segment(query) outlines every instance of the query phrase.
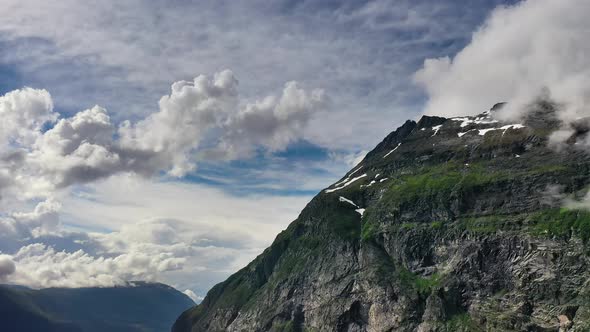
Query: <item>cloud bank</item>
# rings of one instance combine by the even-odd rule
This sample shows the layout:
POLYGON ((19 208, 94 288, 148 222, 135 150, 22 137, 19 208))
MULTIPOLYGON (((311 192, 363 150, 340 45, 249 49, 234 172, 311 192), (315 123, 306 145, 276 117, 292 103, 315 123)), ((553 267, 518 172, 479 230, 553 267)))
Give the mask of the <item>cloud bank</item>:
POLYGON ((586 17, 590 9, 590 2, 583 0, 560 1, 550 0, 527 0, 515 5, 495 9, 484 24, 473 34, 471 42, 453 57, 444 57, 425 60, 423 68, 414 75, 415 81, 425 89, 429 98, 424 113, 447 116, 454 116, 464 114, 479 114, 498 102, 505 101, 510 105, 503 110, 501 116, 508 118, 519 118, 526 109, 526 105, 543 93, 548 93, 551 99, 563 105, 560 117, 567 119, 590 115, 589 105, 590 95, 590 22, 586 17))
MULTIPOLYGON (((182 271, 186 278, 205 271, 214 277, 220 275, 226 275, 228 266, 241 265, 244 259, 249 260, 259 251, 251 247, 257 242, 246 232, 196 221, 188 222, 172 219, 154 219, 126 224, 119 230, 108 233, 77 233, 64 229, 59 222, 59 216, 55 210, 45 211, 51 203, 46 201, 38 204, 33 212, 15 214, 11 217, 12 225, 21 232, 11 234, 2 232, 0 250, 8 253, 0 255, 0 281, 24 285, 35 288, 58 287, 88 287, 92 286, 107 287, 125 284, 129 281, 138 280, 156 281, 168 278, 180 284, 187 282, 181 278, 174 278, 173 273, 182 271), (52 214, 51 233, 38 231, 41 226, 47 223, 47 214, 52 214), (17 242, 17 246, 11 245, 10 241, 17 242)), ((207 288, 203 287, 198 290, 203 293, 207 288)))
POLYGON ((27 198, 46 197, 55 189, 90 182, 119 173, 131 172, 147 176, 162 172, 175 177, 181 177, 194 170, 200 154, 206 157, 227 160, 251 157, 259 150, 275 152, 304 137, 304 131, 311 118, 328 107, 328 98, 322 90, 305 91, 295 82, 288 82, 279 96, 268 96, 253 102, 241 100, 238 93, 238 82, 231 71, 226 70, 209 77, 202 74, 190 82, 182 81, 172 84, 171 93, 160 98, 158 111, 137 122, 123 121, 119 126, 113 123, 106 109, 98 106, 61 118, 53 109, 53 104, 48 91, 27 88, 10 92, 0 98, 0 114, 6 118, 0 128, 0 136, 6 143, 0 147, 0 189, 10 188, 27 198), (205 139, 208 146, 200 149, 205 139))
POLYGON ((0 10, 0 71, 8 68, 8 77, 0 83, 11 90, 24 84, 50 88, 56 106, 70 111, 87 108, 89 100, 107 108, 115 122, 150 113, 154 97, 163 95, 171 82, 198 73, 207 73, 230 67, 246 83, 240 86, 240 94, 252 101, 263 92, 274 90, 288 80, 295 80, 306 86, 321 87, 328 91, 337 105, 334 112, 322 114, 309 130, 315 144, 332 149, 360 150, 370 148, 399 123, 420 113, 420 93, 409 83, 411 75, 421 64, 423 58, 454 53, 465 44, 471 32, 495 5, 518 0, 471 0, 469 7, 458 1, 407 0, 277 1, 250 0, 235 1, 204 0, 198 1, 125 1, 105 0, 89 4, 74 0, 62 0, 58 3, 39 0, 3 0, 0 10), (342 119, 350 119, 345 127, 341 125, 342 119))
POLYGON ((131 174, 120 174, 86 186, 87 191, 77 192, 61 198, 62 205, 52 198, 40 202, 28 212, 8 212, 0 218, 0 277, 2 282, 20 284, 36 288, 102 286, 121 285, 133 280, 162 281, 181 289, 189 289, 201 297, 212 286, 246 264, 265 248, 276 234, 295 218, 308 197, 281 197, 259 196, 237 197, 226 195, 222 190, 193 184, 154 180, 131 174), (101 232, 91 230, 106 230, 101 232))

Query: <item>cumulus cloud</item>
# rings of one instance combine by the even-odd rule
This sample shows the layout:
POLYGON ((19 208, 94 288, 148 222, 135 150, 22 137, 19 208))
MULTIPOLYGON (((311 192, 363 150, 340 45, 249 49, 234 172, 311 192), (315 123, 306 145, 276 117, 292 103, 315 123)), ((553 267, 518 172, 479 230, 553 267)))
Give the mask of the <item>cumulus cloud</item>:
POLYGON ((16 145, 18 146, 31 144, 39 135, 43 125, 56 119, 58 114, 53 111, 53 103, 49 93, 45 90, 40 90, 28 88, 12 91, 0 97, 0 115, 3 119, 0 123, 0 138, 5 145, 16 145))
POLYGON ((37 204, 32 212, 16 212, 10 213, 0 218, 0 251, 5 251, 20 247, 26 240, 31 238, 53 234, 59 231, 60 224, 58 215, 61 205, 52 198, 48 199, 37 204))
POLYGON ((5 255, 0 255, 0 281, 5 281, 7 277, 13 274, 16 270, 16 266, 11 256, 5 255))
POLYGON ((113 257, 94 257, 81 250, 74 252, 58 252, 54 249, 43 244, 35 243, 23 247, 12 257, 18 267, 17 271, 7 279, 10 281, 36 288, 53 287, 114 286, 124 284, 130 280, 149 280, 160 273, 180 268, 186 259, 175 257, 170 253, 161 252, 156 255, 150 253, 133 251, 113 257))
MULTIPOLYGON (((267 225, 262 233, 259 227, 232 227, 221 222, 198 221, 183 221, 175 219, 151 219, 134 223, 129 221, 135 213, 130 213, 121 229, 106 233, 75 233, 64 228, 58 220, 57 227, 53 227, 50 235, 35 231, 42 220, 59 219, 51 202, 40 202, 32 212, 13 213, 5 219, 11 221, 11 225, 19 231, 8 234, 3 229, 0 233, 0 250, 10 255, 0 255, 0 281, 24 285, 35 288, 56 287, 107 287, 126 284, 133 280, 164 281, 181 289, 190 288, 202 295, 212 286, 254 258, 270 240, 270 236, 253 237, 265 232, 275 233, 286 224, 267 225)), ((253 219, 250 211, 241 210, 242 218, 253 219)), ((274 219, 284 220, 275 213, 286 208, 275 207, 274 219)), ((218 220, 227 220, 229 216, 221 216, 218 220)), ((191 210, 191 220, 197 215, 191 210)), ((263 204, 260 199, 255 199, 258 203, 263 204)), ((294 206, 292 216, 296 214, 294 206)))
POLYGON ((119 130, 122 148, 131 151, 143 152, 148 156, 157 156, 148 158, 148 162, 156 163, 155 167, 167 166, 157 164, 164 162, 171 162, 169 173, 175 176, 181 176, 194 169, 195 165, 190 155, 198 146, 206 131, 221 126, 226 118, 237 111, 237 88, 238 82, 231 71, 226 70, 216 74, 212 80, 203 75, 198 76, 193 82, 182 81, 172 84, 171 94, 163 97, 159 100, 160 111, 133 125, 128 121, 123 123, 119 130))
POLYGON ((415 74, 415 81, 425 89, 429 97, 425 113, 447 116, 466 114, 478 114, 500 101, 508 101, 508 105, 498 115, 506 118, 519 118, 527 109, 527 105, 544 93, 548 93, 551 99, 562 105, 560 115, 561 119, 572 119, 590 115, 589 105, 590 97, 590 38, 588 33, 590 26, 586 13, 590 12, 590 2, 583 0, 562 1, 546 0, 526 0, 515 5, 495 9, 484 24, 473 34, 471 42, 453 58, 447 57, 426 60, 422 69, 415 74))
POLYGON ((97 106, 57 120, 57 113, 53 112, 51 98, 45 90, 24 89, 11 92, 0 98, 0 113, 8 119, 0 128, 0 132, 6 143, 0 150, 0 189, 12 186, 20 189, 15 191, 26 197, 46 197, 57 188, 89 182, 119 173, 129 172, 148 176, 165 171, 169 176, 181 177, 195 169, 199 156, 229 160, 252 156, 258 149, 270 152, 280 151, 304 136, 304 130, 313 115, 327 107, 327 98, 322 90, 305 91, 295 82, 288 82, 279 97, 270 96, 251 102, 239 100, 238 82, 231 71, 225 70, 210 78, 202 74, 190 82, 180 81, 172 84, 171 93, 160 98, 158 111, 137 122, 125 121, 118 125, 113 123, 106 109, 97 106), (217 146, 200 151, 200 145, 207 138, 208 144, 217 146))
POLYGON ((203 298, 199 296, 191 290, 189 289, 188 289, 183 292, 183 293, 193 300, 194 302, 198 302, 204 299, 203 298))
MULTIPOLYGON (((189 269, 206 269, 206 262, 222 259, 228 259, 236 254, 237 249, 227 248, 207 234, 216 233, 211 226, 202 228, 194 228, 183 222, 172 220, 156 220, 126 225, 119 231, 104 234, 98 233, 89 233, 87 238, 79 242, 83 249, 71 250, 58 250, 45 242, 43 237, 32 234, 30 238, 22 238, 24 245, 15 251, 12 256, 0 255, 0 280, 36 288, 55 287, 79 287, 94 286, 107 287, 124 284, 134 280, 161 280, 168 273, 184 269, 186 264, 190 263, 189 269), (209 254, 204 258, 200 256, 205 252, 209 254)), ((73 235, 61 228, 57 236, 66 239, 73 235)), ((2 249, 6 246, 3 242, 2 249)))
POLYGON ((296 81, 287 82, 280 97, 271 96, 248 104, 237 113, 229 118, 224 126, 224 134, 219 145, 214 151, 210 151, 209 155, 216 155, 221 156, 225 159, 236 159, 251 156, 255 147, 262 147, 271 152, 283 149, 289 144, 301 138, 307 125, 314 113, 327 107, 328 100, 323 90, 318 89, 308 92, 299 87, 296 81))

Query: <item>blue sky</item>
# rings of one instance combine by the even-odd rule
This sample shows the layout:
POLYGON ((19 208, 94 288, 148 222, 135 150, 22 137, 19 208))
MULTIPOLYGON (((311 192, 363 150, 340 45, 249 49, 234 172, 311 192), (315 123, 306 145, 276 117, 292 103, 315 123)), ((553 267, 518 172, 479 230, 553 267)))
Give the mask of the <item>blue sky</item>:
MULTIPOLYGON (((1 203, 6 216, 31 208, 49 198, 60 204, 47 204, 34 218, 48 211, 60 226, 60 241, 38 240, 42 245, 60 244, 59 248, 74 251, 87 242, 86 253, 92 257, 126 255, 149 248, 169 254, 169 271, 137 271, 123 276, 154 278, 201 294, 260 252, 296 215, 313 194, 337 180, 369 150, 406 119, 416 119, 423 111, 428 99, 425 90, 413 83, 413 76, 429 58, 452 57, 470 43, 472 35, 496 7, 518 1, 483 0, 459 1, 383 1, 212 1, 103 1, 93 4, 72 0, 55 2, 8 0, 0 11, 0 96, 25 86, 47 90, 60 117, 67 119, 98 104, 109 114, 112 128, 119 128, 126 119, 136 128, 129 140, 137 140, 143 127, 136 124, 169 106, 157 105, 162 96, 174 97, 170 85, 183 80, 190 81, 202 74, 211 77, 227 68, 233 72, 239 92, 230 98, 237 110, 264 109, 265 101, 279 108, 281 95, 288 101, 287 82, 295 81, 311 105, 283 124, 274 118, 265 119, 276 133, 265 137, 266 122, 249 121, 250 131, 240 127, 241 116, 228 117, 225 124, 188 138, 176 133, 189 146, 192 138, 200 144, 168 156, 174 158, 189 154, 194 167, 178 176, 167 176, 167 166, 153 174, 138 176, 128 169, 73 182, 67 186, 59 185, 49 192, 33 192, 28 197, 14 197, 1 203), (184 261, 175 257, 179 248, 169 248, 159 232, 174 230, 193 234, 195 238, 183 238, 193 256, 183 256, 184 261), (230 158, 215 150, 221 140, 239 151, 230 158), (153 231, 138 238, 130 236, 137 225, 153 231), (200 257, 213 247, 219 255, 209 259, 200 257), (323 95, 314 100, 313 89, 321 89, 323 95), (270 213, 276 221, 259 217, 270 213), (226 244, 232 242, 241 244, 235 248, 226 244), (265 231, 252 232, 258 226, 265 231), (266 101, 265 96, 277 96, 266 101)), ((54 285, 45 281, 20 280, 39 287, 54 285)), ((34 258, 29 257, 21 264, 34 264, 34 258)), ((9 256, 17 253, 1 248, 9 256)), ((159 126, 148 131, 157 134, 159 126)))
MULTIPOLYGON (((106 108, 115 120, 136 119, 154 111, 158 98, 168 93, 172 82, 230 68, 240 82, 240 92, 246 100, 277 91, 286 81, 295 80, 308 87, 325 89, 334 102, 333 108, 313 121, 305 137, 311 157, 317 160, 318 151, 346 154, 370 149, 399 124, 420 114, 425 101, 424 92, 412 83, 411 75, 422 66, 424 59, 455 54, 468 43, 474 30, 496 6, 514 1, 474 0, 467 3, 451 1, 277 1, 270 4, 262 1, 206 1, 126 2, 122 5, 107 1, 99 5, 87 6, 75 1, 58 6, 51 5, 35 6, 34 1, 15 2, 14 19, 0 27, 0 72, 3 78, 0 82, 0 94, 24 86, 47 89, 51 93, 57 112, 68 115, 97 104, 106 108), (22 21, 27 27, 15 28, 22 21)), ((276 167, 263 156, 251 162, 220 165, 236 174, 238 169, 276 167)), ((193 178, 207 177, 208 168, 203 167, 193 178)), ((326 179, 333 179, 351 165, 339 169, 326 179)), ((306 153, 299 147, 298 160, 306 153)), ((287 152, 282 158, 290 159, 287 152)))

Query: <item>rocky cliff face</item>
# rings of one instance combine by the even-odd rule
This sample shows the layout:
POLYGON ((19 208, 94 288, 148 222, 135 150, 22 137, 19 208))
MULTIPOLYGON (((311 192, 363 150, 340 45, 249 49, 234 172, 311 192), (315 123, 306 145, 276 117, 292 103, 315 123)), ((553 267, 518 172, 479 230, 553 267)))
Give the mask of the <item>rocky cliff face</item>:
POLYGON ((340 181, 318 194, 287 229, 278 235, 274 243, 246 267, 212 289, 200 305, 183 313, 172 328, 174 332, 208 331, 590 331, 590 261, 589 256, 590 212, 565 208, 564 201, 579 199, 585 195, 590 181, 590 157, 574 143, 588 132, 581 129, 561 150, 548 148, 548 135, 560 125, 551 111, 551 105, 541 104, 521 123, 499 123, 489 111, 476 117, 449 118, 424 117, 418 122, 409 121, 388 136, 340 181))

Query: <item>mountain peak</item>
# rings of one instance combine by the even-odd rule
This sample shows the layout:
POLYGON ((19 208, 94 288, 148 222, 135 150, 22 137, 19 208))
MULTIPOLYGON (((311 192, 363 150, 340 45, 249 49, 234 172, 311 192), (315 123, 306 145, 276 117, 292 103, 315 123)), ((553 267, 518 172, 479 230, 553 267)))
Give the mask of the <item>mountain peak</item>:
POLYGON ((590 236, 590 214, 582 210, 562 209, 563 197, 574 198, 584 194, 590 184, 590 157, 571 144, 558 152, 547 146, 552 130, 549 108, 542 106, 538 118, 522 122, 501 122, 491 110, 478 115, 448 118, 424 116, 418 122, 408 121, 391 133, 345 176, 315 196, 292 224, 276 238, 272 245, 246 267, 212 289, 200 305, 184 313, 175 324, 174 331, 302 331, 306 330, 369 331, 464 331, 551 330, 559 327, 558 315, 584 330, 590 320, 589 289, 585 282, 590 276, 585 257, 590 236))

